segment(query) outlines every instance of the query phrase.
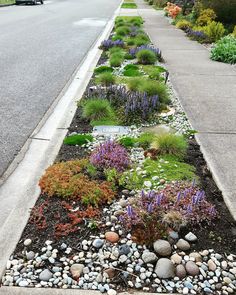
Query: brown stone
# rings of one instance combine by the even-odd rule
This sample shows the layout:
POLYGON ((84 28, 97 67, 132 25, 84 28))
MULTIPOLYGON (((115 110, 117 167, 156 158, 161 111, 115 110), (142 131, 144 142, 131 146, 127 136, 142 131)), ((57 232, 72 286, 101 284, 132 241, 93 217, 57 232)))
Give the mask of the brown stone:
POLYGON ((186 276, 186 272, 185 267, 181 264, 179 265, 177 265, 176 270, 176 276, 180 278, 181 279, 185 278, 186 276))
POLYGON ((113 232, 109 231, 111 232, 106 232, 105 235, 106 240, 112 243, 117 243, 119 240, 119 235, 117 233, 113 232))
POLYGON ((109 269, 105 269, 104 272, 105 273, 107 274, 109 278, 113 278, 115 276, 116 272, 116 270, 112 268, 107 268, 109 269))

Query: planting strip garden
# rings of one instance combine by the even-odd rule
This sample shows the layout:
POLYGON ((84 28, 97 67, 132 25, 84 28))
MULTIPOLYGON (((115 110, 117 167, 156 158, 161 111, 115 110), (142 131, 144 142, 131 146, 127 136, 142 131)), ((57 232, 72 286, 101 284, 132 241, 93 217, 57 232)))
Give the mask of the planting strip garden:
POLYGON ((161 293, 205 294, 203 293, 226 294, 234 293, 236 289, 236 273, 235 224, 224 203, 222 197, 213 180, 194 137, 194 133, 169 82, 169 74, 163 63, 161 50, 153 46, 148 36, 143 29, 143 21, 141 17, 117 17, 113 31, 109 39, 102 42, 103 53, 81 101, 55 163, 46 170, 39 183, 41 194, 31 213, 28 223, 14 252, 7 262, 6 272, 2 282, 4 286, 11 286, 45 288, 69 288, 98 290, 112 295, 131 289, 161 293))

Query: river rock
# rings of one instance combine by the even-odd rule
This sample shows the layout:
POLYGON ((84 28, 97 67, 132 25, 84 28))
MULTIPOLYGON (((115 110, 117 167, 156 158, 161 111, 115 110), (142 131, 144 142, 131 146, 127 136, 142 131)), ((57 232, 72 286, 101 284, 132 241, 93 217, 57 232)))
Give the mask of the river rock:
POLYGON ((113 232, 109 231, 111 232, 106 232, 105 235, 106 240, 112 243, 117 243, 119 240, 119 235, 117 233, 113 232))
POLYGON ((186 277, 186 271, 184 265, 180 264, 181 265, 177 265, 176 270, 176 276, 180 278, 181 280, 186 277))
POLYGON ((185 234, 185 238, 188 242, 192 242, 192 243, 197 241, 197 236, 195 235, 191 232, 189 232, 186 236, 185 234))
POLYGON ((49 281, 52 277, 53 275, 50 270, 46 269, 42 271, 39 275, 39 279, 42 281, 49 281))
POLYGON ((182 257, 176 253, 172 255, 171 258, 172 262, 174 262, 176 264, 180 264, 182 260, 182 257))
POLYGON ((192 261, 188 261, 185 266, 186 270, 189 275, 194 276, 199 274, 199 269, 197 265, 192 261))
POLYGON ((94 247, 98 249, 102 247, 104 243, 104 240, 100 239, 96 239, 93 241, 93 245, 92 243, 93 247, 94 247))
POLYGON ((145 251, 142 255, 142 260, 146 263, 152 263, 157 261, 157 257, 155 253, 147 251, 145 251))
POLYGON ((210 271, 215 271, 216 269, 216 265, 213 261, 212 259, 209 259, 208 263, 208 267, 210 271))
POLYGON ((176 244, 177 248, 183 251, 186 251, 190 249, 190 245, 187 241, 183 239, 179 239, 177 243, 176 244))
POLYGON ((172 251, 171 246, 169 242, 165 240, 157 240, 153 245, 155 252, 161 256, 168 256, 170 255, 172 251))
POLYGON ((74 264, 70 267, 70 271, 72 275, 72 276, 74 279, 78 279, 82 273, 84 268, 84 265, 82 264, 74 264))
POLYGON ((157 263, 155 268, 155 272, 158 277, 162 279, 173 278, 175 275, 174 269, 174 265, 170 259, 164 258, 160 258, 157 263))

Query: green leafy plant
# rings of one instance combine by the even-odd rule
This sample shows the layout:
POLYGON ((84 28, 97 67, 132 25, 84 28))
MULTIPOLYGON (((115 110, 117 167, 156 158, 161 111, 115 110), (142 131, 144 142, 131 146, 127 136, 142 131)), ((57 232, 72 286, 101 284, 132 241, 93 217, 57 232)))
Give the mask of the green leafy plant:
POLYGON ((120 144, 127 148, 132 147, 134 147, 136 143, 136 139, 132 137, 126 136, 121 138, 120 137, 119 142, 120 144))
POLYGON ((236 38, 233 38, 235 37, 229 35, 229 36, 224 37, 217 42, 211 51, 211 59, 222 62, 231 64, 235 64, 236 62, 236 38))
POLYGON ((109 72, 111 73, 115 70, 111 67, 105 66, 99 66, 101 67, 97 67, 94 71, 95 74, 102 74, 100 73, 109 72))
POLYGON ((76 135, 71 135, 65 138, 64 140, 64 144, 69 145, 78 145, 82 146, 82 145, 93 141, 93 136, 90 134, 74 134, 76 135))
POLYGON ((139 145, 140 146, 145 149, 149 148, 151 144, 152 143, 155 136, 154 133, 148 132, 143 132, 145 133, 141 133, 141 134, 137 139, 137 141, 139 145))
POLYGON ((155 64, 156 60, 157 62, 157 57, 155 53, 153 51, 146 49, 142 49, 144 50, 140 50, 137 54, 137 58, 139 63, 142 64, 155 64))
POLYGON ((137 65, 131 64, 129 64, 125 66, 123 71, 123 75, 126 76, 133 77, 140 76, 142 75, 140 71, 139 72, 139 67, 137 65))
POLYGON ((104 72, 100 74, 96 77, 96 83, 99 84, 100 84, 107 87, 110 86, 115 83, 116 79, 114 75, 110 72, 104 72))
POLYGON ((187 148, 187 142, 185 138, 181 135, 179 135, 168 133, 164 133, 156 136, 155 137, 152 143, 152 147, 158 150, 160 154, 169 154, 174 155, 181 158, 182 157, 186 154, 187 148))
POLYGON ((208 24, 208 25, 204 27, 204 33, 208 36, 210 41, 213 42, 218 41, 222 36, 223 38, 224 32, 225 34, 225 29, 222 23, 213 21, 209 23, 208 24))
POLYGON ((109 101, 106 99, 101 99, 98 98, 94 99, 90 99, 86 101, 85 102, 82 107, 83 108, 83 112, 82 113, 83 117, 87 118, 91 120, 97 120, 106 119, 110 118, 110 119, 114 117, 114 112, 109 101))
POLYGON ((113 169, 108 169, 104 170, 104 173, 107 181, 112 184, 112 187, 115 191, 116 187, 120 186, 119 185, 119 182, 120 174, 115 168, 111 168, 113 169))
POLYGON ((166 69, 160 66, 148 65, 143 65, 141 68, 145 73, 146 74, 148 75, 150 79, 159 80, 161 80, 161 74, 167 71, 166 70, 166 69))
POLYGON ((136 9, 137 7, 138 6, 134 3, 123 3, 121 7, 121 8, 132 9, 136 9))
POLYGON ((232 33, 232 35, 235 39, 236 37, 236 26, 235 24, 234 29, 232 33))

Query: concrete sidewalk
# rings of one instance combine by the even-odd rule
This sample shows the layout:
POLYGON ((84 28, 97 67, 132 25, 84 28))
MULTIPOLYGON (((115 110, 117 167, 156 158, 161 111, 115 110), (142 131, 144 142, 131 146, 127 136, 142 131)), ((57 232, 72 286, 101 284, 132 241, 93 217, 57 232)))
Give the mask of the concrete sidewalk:
POLYGON ((141 0, 136 0, 138 7, 137 11, 120 11, 127 14, 129 13, 139 15, 145 20, 145 28, 155 46, 160 48, 168 69, 170 73, 171 81, 176 91, 179 96, 184 109, 194 129, 198 131, 197 138, 209 167, 218 186, 222 192, 226 203, 235 220, 236 220, 236 120, 236 68, 232 66, 210 60, 210 52, 202 45, 187 38, 185 33, 171 25, 169 21, 164 15, 162 11, 157 11, 145 3, 141 0))

